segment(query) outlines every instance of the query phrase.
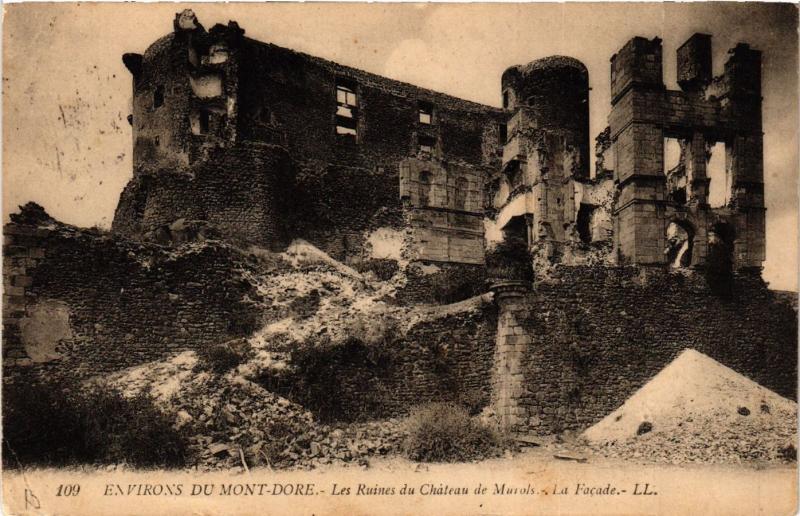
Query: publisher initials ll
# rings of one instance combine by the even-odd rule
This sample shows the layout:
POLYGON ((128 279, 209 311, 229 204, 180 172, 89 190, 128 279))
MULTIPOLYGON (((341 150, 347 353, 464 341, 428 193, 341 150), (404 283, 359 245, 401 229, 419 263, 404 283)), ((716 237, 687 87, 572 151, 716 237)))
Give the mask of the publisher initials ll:
POLYGON ((641 485, 636 483, 634 488, 633 495, 657 495, 657 494, 648 483, 641 485))

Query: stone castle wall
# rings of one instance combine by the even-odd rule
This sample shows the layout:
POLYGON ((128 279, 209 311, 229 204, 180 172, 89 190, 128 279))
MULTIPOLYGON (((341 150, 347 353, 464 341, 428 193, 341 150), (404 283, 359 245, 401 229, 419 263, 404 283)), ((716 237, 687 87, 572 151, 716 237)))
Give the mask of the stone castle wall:
MULTIPOLYGON (((220 225, 224 232, 263 243, 275 243, 276 219, 281 218, 277 233, 305 238, 344 261, 361 259, 361 242, 378 227, 401 228, 407 224, 400 185, 400 163, 410 158, 429 163, 429 170, 456 167, 468 181, 463 193, 470 207, 457 213, 464 221, 450 220, 441 228, 441 213, 434 207, 415 207, 413 226, 425 233, 421 238, 434 244, 420 247, 419 258, 477 264, 483 260, 482 238, 478 231, 485 171, 499 164, 499 128, 504 116, 501 110, 477 104, 243 37, 243 31, 234 22, 205 30, 190 11, 176 17, 175 32, 157 41, 141 55, 127 53, 124 60, 134 78, 133 108, 134 177, 121 198, 113 230, 129 236, 140 236, 191 212, 193 217, 220 225), (290 160, 289 172, 284 174, 284 165, 265 164, 263 173, 256 158, 248 171, 247 156, 258 143, 283 147, 290 160), (266 212, 245 214, 223 204, 207 202, 212 192, 202 170, 211 169, 227 199, 266 212), (174 189, 166 179, 167 196, 156 184, 145 188, 141 183, 176 174, 183 176, 174 189), (279 185, 290 202, 285 206, 277 205, 272 195, 279 185), (343 107, 338 96, 340 86, 350 90, 349 107, 343 107), (208 163, 205 156, 222 147, 224 159, 208 163), (437 249, 449 247, 449 240, 458 241, 452 256, 437 249), (354 134, 339 134, 339 128, 346 126, 354 134), (273 180, 265 187, 260 179, 265 176, 273 180), (129 208, 147 204, 147 210, 129 208), (478 221, 466 219, 466 210, 478 221)), ((452 191, 450 204, 463 192, 452 191)))
MULTIPOLYGON (((517 288, 495 289, 495 298, 474 297, 459 304, 423 309, 429 312, 404 331, 388 331, 384 340, 373 345, 359 342, 305 353, 300 348, 291 360, 298 367, 290 378, 264 380, 267 386, 305 403, 322 393, 336 400, 335 410, 342 418, 363 419, 406 414, 413 406, 428 401, 455 401, 476 410, 491 404, 500 420, 516 430, 542 434, 587 427, 617 407, 685 348, 695 348, 781 395, 794 398, 796 386, 797 312, 784 296, 775 295, 756 275, 738 274, 729 294, 714 293, 701 274, 635 267, 558 266, 531 291, 517 288)), ((259 296, 245 274, 249 267, 239 252, 221 243, 194 243, 177 253, 168 247, 136 243, 105 234, 65 226, 48 218, 34 222, 15 222, 4 227, 4 362, 7 375, 22 366, 73 374, 97 374, 160 359, 172 353, 211 345, 252 334, 259 326, 263 309, 256 305, 259 296)), ((434 292, 413 278, 397 301, 442 303, 457 301, 482 289, 434 292)), ((449 286, 464 273, 457 265, 427 272, 449 286)), ((482 267, 473 265, 474 282, 483 284, 482 267)))
POLYGON ((7 224, 4 228, 4 321, 3 350, 4 368, 7 373, 17 366, 31 366, 55 369, 72 374, 90 374, 114 370, 163 358, 169 354, 248 335, 255 330, 260 320, 260 310, 248 299, 257 299, 253 287, 241 278, 241 266, 229 247, 217 244, 196 244, 192 251, 173 254, 163 247, 139 244, 102 234, 58 224, 53 221, 42 224, 7 224))
POLYGON ((532 292, 500 302, 497 354, 510 366, 501 378, 510 391, 509 397, 495 397, 496 410, 518 429, 542 433, 585 428, 615 409, 686 348, 694 348, 783 396, 795 399, 797 382, 797 313, 790 304, 770 291, 758 276, 738 275, 730 297, 721 297, 710 290, 702 276, 628 267, 558 267, 554 281, 537 284, 532 292))
POLYGON ((494 351, 494 334, 497 326, 496 311, 492 303, 480 298, 468 300, 470 307, 426 319, 414 325, 403 335, 399 332, 388 332, 384 341, 372 345, 355 341, 328 348, 292 351, 290 362, 294 367, 292 374, 275 377, 265 377, 260 380, 266 387, 302 404, 324 419, 351 420, 365 420, 406 415, 413 407, 429 402, 442 401, 459 403, 476 412, 489 403, 492 385, 487 381, 491 373, 494 351))
POLYGON ((277 245, 285 240, 288 221, 285 213, 295 200, 291 188, 294 173, 290 159, 283 148, 267 144, 249 143, 231 148, 209 147, 198 158, 196 166, 189 171, 163 170, 159 173, 138 175, 127 185, 121 196, 115 215, 113 232, 130 237, 142 233, 152 240, 155 232, 162 231, 179 219, 206 222, 225 235, 265 246, 277 245))

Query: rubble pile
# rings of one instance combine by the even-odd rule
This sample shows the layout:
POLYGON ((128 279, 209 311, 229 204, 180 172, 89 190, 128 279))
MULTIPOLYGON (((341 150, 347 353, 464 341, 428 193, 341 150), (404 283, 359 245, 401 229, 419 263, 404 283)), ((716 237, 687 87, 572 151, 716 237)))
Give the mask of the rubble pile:
MULTIPOLYGON (((257 287, 264 309, 264 325, 250 340, 254 349, 264 349, 278 351, 309 340, 323 340, 333 343, 341 342, 352 336, 365 337, 361 339, 369 342, 369 335, 361 335, 365 329, 357 327, 361 321, 373 321, 383 318, 403 318, 409 308, 396 306, 394 298, 404 279, 402 273, 387 281, 378 281, 370 275, 366 276, 339 262, 305 241, 296 240, 278 257, 284 266, 249 278, 257 287)), ((267 251, 257 248, 251 248, 250 252, 257 255, 266 255, 267 251)))
POLYGON ((184 352, 164 361, 154 362, 119 372, 103 380, 129 397, 144 391, 150 393, 161 409, 175 418, 175 427, 185 432, 188 437, 190 457, 186 463, 201 470, 249 468, 254 467, 291 468, 311 468, 323 465, 352 463, 367 465, 369 456, 390 454, 398 451, 404 437, 402 421, 395 419, 376 422, 333 426, 316 423, 310 411, 245 379, 235 370, 219 375, 198 368, 198 358, 194 352, 184 352))
POLYGON ((262 327, 248 338, 237 342, 242 361, 227 370, 217 372, 204 361, 202 352, 186 351, 165 359, 126 369, 101 380, 131 396, 143 391, 152 394, 162 410, 175 417, 175 426, 186 433, 191 456, 188 463, 202 469, 265 467, 284 468, 308 468, 328 464, 347 463, 366 464, 368 457, 399 452, 405 435, 404 420, 391 419, 361 423, 319 423, 309 410, 265 388, 258 380, 267 369, 276 372, 291 367, 291 353, 301 345, 337 345, 354 336, 367 345, 385 338, 386 333, 406 332, 416 324, 445 316, 454 311, 474 310, 491 300, 490 296, 477 297, 454 305, 409 307, 398 306, 392 298, 405 279, 402 271, 388 281, 379 281, 372 275, 364 275, 333 259, 309 243, 297 240, 283 253, 277 254, 253 247, 245 251, 251 266, 243 270, 244 278, 258 291, 256 302, 262 311, 262 327))
POLYGON ((763 387, 695 350, 687 349, 644 386, 630 397, 621 407, 581 434, 594 452, 608 457, 669 463, 694 463, 790 462, 796 460, 797 404, 763 387))
POLYGON ((175 397, 176 425, 186 424, 190 432, 190 449, 199 468, 208 469, 263 466, 277 468, 309 468, 327 464, 352 463, 367 464, 367 457, 393 452, 401 437, 397 422, 386 422, 374 425, 366 430, 354 427, 336 428, 316 423, 311 413, 300 406, 270 392, 251 382, 235 377, 225 376, 219 379, 207 374, 201 382, 190 385, 181 397, 175 397))

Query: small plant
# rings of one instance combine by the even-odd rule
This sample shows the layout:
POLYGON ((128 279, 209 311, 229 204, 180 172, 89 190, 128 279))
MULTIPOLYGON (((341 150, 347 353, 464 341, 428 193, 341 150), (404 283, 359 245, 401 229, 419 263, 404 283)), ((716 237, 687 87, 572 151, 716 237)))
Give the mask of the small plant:
POLYGON ((487 404, 487 396, 476 390, 460 390, 457 395, 458 404, 465 408, 470 416, 475 416, 480 414, 487 404))
POLYGON ((652 423, 648 422, 649 421, 645 421, 641 423, 637 429, 637 435, 643 435, 652 431, 653 426, 652 423))
POLYGON ((321 297, 317 289, 313 289, 305 295, 293 299, 289 306, 289 308, 297 319, 306 319, 314 315, 317 311, 319 307, 321 297))
POLYGON ((247 343, 243 340, 233 342, 215 345, 204 348, 198 351, 199 362, 197 367, 219 374, 223 374, 239 365, 245 360, 247 353, 247 343))
POLYGON ((396 274, 399 269, 398 261, 387 259, 369 259, 361 262, 355 266, 356 270, 362 274, 372 272, 379 281, 388 281, 396 274))
POLYGON ((504 440, 497 431, 471 418, 464 407, 451 403, 431 403, 415 408, 408 418, 408 435, 404 449, 405 455, 412 460, 426 462, 460 462, 496 456, 502 451, 504 440))
POLYGON ((785 446, 779 448, 778 455, 783 459, 787 461, 797 461, 797 451, 794 445, 790 443, 785 446))
POLYGON ((288 424, 278 421, 271 424, 266 430, 266 436, 265 443, 260 450, 261 457, 270 467, 280 465, 285 459, 285 453, 291 448, 289 441, 296 432, 288 424))
POLYGON ((459 302, 481 294, 485 291, 485 277, 482 272, 475 271, 469 273, 457 269, 453 269, 446 272, 435 275, 431 278, 432 294, 433 299, 439 304, 449 304, 459 302))
POLYGON ((487 251, 485 259, 489 277, 494 279, 503 280, 514 280, 531 281, 533 276, 532 265, 532 258, 526 240, 519 238, 509 238, 497 244, 494 248, 487 251))

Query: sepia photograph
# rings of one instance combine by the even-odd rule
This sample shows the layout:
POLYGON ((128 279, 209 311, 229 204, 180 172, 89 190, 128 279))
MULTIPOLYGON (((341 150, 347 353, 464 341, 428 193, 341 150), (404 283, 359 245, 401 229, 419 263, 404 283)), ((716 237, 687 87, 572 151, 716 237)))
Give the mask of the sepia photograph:
POLYGON ((793 514, 797 512, 798 206, 798 5, 783 3, 31 3, 3 6, 2 497, 6 515, 166 514, 793 514))

